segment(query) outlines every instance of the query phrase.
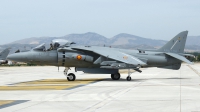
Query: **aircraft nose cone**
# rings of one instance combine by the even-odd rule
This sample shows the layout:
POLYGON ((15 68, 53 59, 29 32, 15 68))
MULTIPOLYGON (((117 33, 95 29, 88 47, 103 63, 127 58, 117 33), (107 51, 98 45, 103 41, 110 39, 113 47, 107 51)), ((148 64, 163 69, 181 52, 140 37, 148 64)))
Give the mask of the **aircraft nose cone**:
POLYGON ((18 54, 11 54, 7 56, 7 59, 13 61, 20 62, 24 61, 22 59, 22 56, 18 54))

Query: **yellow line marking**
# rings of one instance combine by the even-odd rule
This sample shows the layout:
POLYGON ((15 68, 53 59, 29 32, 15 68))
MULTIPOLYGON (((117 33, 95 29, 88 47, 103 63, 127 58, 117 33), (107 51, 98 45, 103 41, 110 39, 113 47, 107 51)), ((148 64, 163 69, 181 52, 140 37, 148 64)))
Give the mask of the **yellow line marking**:
POLYGON ((0 100, 1 103, 0 108, 0 109, 9 107, 15 105, 29 101, 27 100, 0 100))
POLYGON ((75 86, 57 86, 51 85, 49 86, 0 86, 0 91, 7 90, 60 90, 70 88, 75 86))
POLYGON ((0 91, 13 90, 59 90, 68 89, 84 85, 97 81, 101 80, 103 79, 87 79, 72 81, 68 81, 65 79, 43 79, 45 80, 41 80, 26 82, 24 82, 13 85, 5 86, 0 86, 0 91))
POLYGON ((0 106, 3 105, 8 104, 14 102, 13 100, 0 100, 0 106))
POLYGON ((96 81, 100 80, 102 79, 88 79, 82 80, 68 81, 65 79, 46 79, 42 80, 36 81, 24 82, 16 84, 18 85, 25 85, 32 84, 30 85, 35 84, 43 84, 41 85, 46 84, 52 84, 50 85, 55 84, 60 84, 64 85, 65 84, 66 85, 71 84, 69 85, 76 84, 85 84, 96 81))

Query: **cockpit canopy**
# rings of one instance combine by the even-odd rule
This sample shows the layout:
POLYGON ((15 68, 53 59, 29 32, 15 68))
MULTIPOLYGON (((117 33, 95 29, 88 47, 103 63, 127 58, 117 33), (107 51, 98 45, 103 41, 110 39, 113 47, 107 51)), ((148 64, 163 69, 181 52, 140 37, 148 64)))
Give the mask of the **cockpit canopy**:
MULTIPOLYGON (((72 44, 76 44, 73 42, 71 42, 67 40, 63 39, 56 39, 52 40, 52 42, 50 43, 50 47, 51 48, 47 49, 47 51, 54 50, 59 49, 57 48, 64 46, 62 47, 66 46, 70 46, 72 44)), ((35 50, 42 51, 46 51, 45 44, 44 42, 43 44, 41 44, 38 46, 32 49, 35 50)))
POLYGON ((73 42, 71 42, 67 40, 63 39, 56 39, 52 40, 51 44, 53 47, 53 49, 56 49, 61 46, 70 46, 72 44, 76 44, 73 42))

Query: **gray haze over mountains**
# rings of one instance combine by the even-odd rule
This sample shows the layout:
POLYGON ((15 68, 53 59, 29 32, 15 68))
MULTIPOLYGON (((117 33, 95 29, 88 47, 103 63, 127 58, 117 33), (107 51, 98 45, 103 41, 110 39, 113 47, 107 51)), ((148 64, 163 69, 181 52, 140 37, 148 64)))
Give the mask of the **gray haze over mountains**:
MULTIPOLYGON (((40 44, 45 43, 46 43, 46 47, 49 47, 49 45, 53 39, 64 39, 75 42, 76 44, 85 45, 108 46, 124 48, 133 49, 141 48, 146 49, 155 49, 160 47, 164 45, 167 41, 163 40, 160 40, 145 38, 129 34, 123 33, 117 35, 111 38, 107 38, 103 36, 96 33, 88 32, 89 33, 79 34, 70 34, 65 36, 59 37, 36 37, 28 38, 12 42, 12 43, 1 45, 0 46, 1 49, 9 47, 11 47, 13 52, 19 49, 22 50, 29 50, 34 47, 40 44)), ((186 44, 186 47, 187 51, 199 51, 200 49, 200 36, 188 36, 186 44)))

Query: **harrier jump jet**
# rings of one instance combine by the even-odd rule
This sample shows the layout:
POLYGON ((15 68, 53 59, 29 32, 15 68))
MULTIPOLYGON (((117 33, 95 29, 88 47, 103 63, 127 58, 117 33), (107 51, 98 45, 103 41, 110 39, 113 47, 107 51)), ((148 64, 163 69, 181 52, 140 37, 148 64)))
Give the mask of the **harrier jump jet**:
MULTIPOLYGON (((119 80, 120 76, 119 69, 134 69, 135 71, 142 72, 139 68, 146 67, 156 67, 168 69, 178 70, 181 66, 181 62, 185 62, 191 64, 193 63, 184 57, 188 57, 192 56, 188 54, 184 54, 184 50, 187 37, 188 31, 183 31, 177 35, 173 38, 161 48, 156 50, 147 50, 139 49, 135 50, 106 47, 92 46, 83 46, 77 45, 73 42, 61 39, 57 39, 52 41, 50 49, 45 49, 45 44, 40 45, 27 52, 22 52, 16 53, 9 55, 7 59, 20 62, 24 62, 28 63, 49 65, 56 66, 61 66, 65 67, 64 73, 67 77, 68 81, 73 81, 77 78, 74 73, 68 73, 69 67, 75 67, 75 71, 82 71, 86 73, 101 74, 111 74, 111 78, 114 80, 119 80)), ((128 72, 127 80, 130 81, 131 79, 131 72, 128 72)))

